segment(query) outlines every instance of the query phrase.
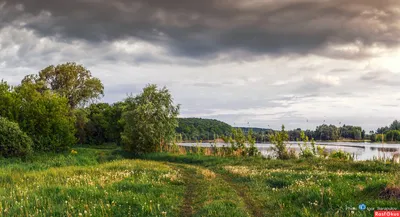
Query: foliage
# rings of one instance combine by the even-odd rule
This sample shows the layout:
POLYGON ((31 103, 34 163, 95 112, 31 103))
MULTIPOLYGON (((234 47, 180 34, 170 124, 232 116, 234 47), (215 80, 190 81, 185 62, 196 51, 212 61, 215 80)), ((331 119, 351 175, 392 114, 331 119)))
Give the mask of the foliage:
POLYGON ((348 160, 352 160, 352 157, 350 153, 345 152, 342 150, 336 150, 338 151, 334 151, 328 156, 331 158, 335 159, 348 160))
POLYGON ((376 134, 371 134, 370 133, 369 138, 371 142, 376 142, 377 141, 376 134))
POLYGON ((33 149, 37 151, 58 151, 75 143, 74 132, 74 117, 70 116, 70 112, 66 98, 60 96, 49 91, 45 91, 39 92, 35 84, 29 83, 23 83, 22 85, 12 88, 2 82, 0 93, 0 99, 6 101, 6 106, 1 106, 0 115, 9 119, 10 121, 17 122, 22 130, 30 136, 33 141, 33 149))
POLYGON ((5 157, 23 157, 29 155, 32 151, 32 141, 19 127, 17 123, 11 122, 6 119, 7 118, 0 117, 0 156, 5 157))
POLYGON ((13 88, 6 82, 2 80, 0 83, 0 116, 5 117, 6 117, 10 120, 17 120, 19 116, 18 107, 20 103, 19 104, 19 99, 16 95, 13 88))
POLYGON ((391 131, 386 132, 385 137, 387 142, 388 141, 400 141, 400 130, 389 130, 391 131))
POLYGON ((398 120, 394 120, 390 125, 389 127, 387 126, 379 128, 376 130, 376 134, 386 134, 388 131, 393 130, 400 130, 400 122, 398 120))
MULTIPOLYGON (((324 141, 331 140, 335 141, 340 139, 359 140, 365 139, 366 135, 365 130, 358 126, 344 125, 341 127, 337 127, 333 125, 329 125, 323 124, 324 125, 317 126, 315 130, 308 130, 304 131, 305 135, 310 139, 313 138, 316 140, 324 141)), ((302 140, 300 135, 302 130, 299 128, 288 131, 289 141, 293 141, 302 140)))
POLYGON ((248 131, 247 135, 245 134, 241 128, 236 128, 232 129, 232 137, 226 138, 228 137, 224 137, 223 139, 226 143, 230 143, 231 144, 230 149, 230 154, 233 155, 238 154, 242 156, 260 156, 261 154, 255 145, 255 139, 252 130, 248 131))
POLYGON ((92 77, 91 72, 84 67, 84 66, 69 62, 69 63, 62 64, 55 66, 51 65, 40 71, 38 75, 29 75, 24 78, 23 83, 31 83, 35 84, 40 92, 48 89, 53 91, 68 99, 68 103, 72 109, 76 108, 78 105, 82 105, 100 97, 103 93, 104 87, 100 80, 97 78, 92 77))
POLYGON ((334 141, 339 139, 339 130, 336 126, 332 125, 328 125, 324 124, 325 125, 318 126, 315 132, 315 138, 319 140, 332 140, 334 141))
POLYGON ((108 126, 106 129, 106 141, 115 143, 119 145, 121 145, 121 133, 123 132, 124 128, 123 122, 121 120, 123 112, 126 106, 127 105, 123 102, 117 102, 111 105, 110 105, 109 109, 105 111, 105 117, 107 118, 108 126))
POLYGON ((208 140, 212 140, 220 137, 229 135, 232 130, 231 126, 223 122, 216 120, 211 119, 193 118, 178 118, 178 127, 176 128, 176 132, 182 135, 183 140, 185 141, 208 140))
POLYGON ((248 146, 246 147, 246 151, 248 156, 260 156, 261 154, 257 147, 255 145, 256 141, 254 135, 253 137, 253 132, 251 129, 247 134, 247 140, 248 146))
POLYGON ((339 129, 340 133, 340 136, 343 138, 358 140, 364 139, 365 133, 365 132, 361 127, 357 126, 344 125, 339 129))
POLYGON ((302 130, 300 133, 300 137, 303 142, 303 144, 298 144, 300 149, 300 151, 299 156, 303 158, 311 158, 316 156, 317 155, 317 151, 315 145, 315 141, 314 143, 313 139, 311 145, 308 145, 309 140, 308 138, 302 130))
POLYGON ((377 129, 375 135, 372 131, 372 133, 370 136, 371 141, 373 142, 392 141, 400 141, 400 123, 398 120, 394 120, 390 125, 388 128, 388 126, 382 127, 377 129))
POLYGON ((396 120, 392 122, 389 128, 391 130, 400 130, 400 122, 397 120, 396 120))
POLYGON ((390 130, 390 128, 386 126, 387 127, 382 127, 377 129, 376 132, 378 134, 383 134, 390 130))
POLYGON ((254 137, 256 142, 260 143, 264 143, 269 141, 269 135, 273 133, 274 131, 271 129, 260 128, 248 127, 240 127, 240 129, 242 129, 245 134, 248 134, 248 132, 252 131, 254 137))
POLYGON ((106 116, 106 111, 110 109, 110 105, 106 103, 101 103, 97 104, 92 104, 86 109, 88 114, 87 116, 88 120, 88 121, 85 128, 86 129, 87 139, 87 143, 92 144, 99 145, 103 144, 107 142, 106 133, 107 129, 109 126, 108 118, 106 116))
MULTIPOLYGON (((317 152, 319 157, 323 158, 327 158, 329 154, 325 146, 317 146, 317 152)), ((314 143, 314 140, 312 140, 312 143, 314 143)))
POLYGON ((290 130, 288 131, 289 141, 293 141, 302 140, 301 134, 302 130, 299 128, 298 128, 294 130, 290 130))
POLYGON ((278 159, 286 160, 290 158, 290 154, 288 150, 286 142, 287 142, 289 138, 288 134, 285 130, 285 128, 283 124, 282 127, 281 131, 277 132, 276 132, 270 136, 270 140, 274 146, 273 145, 272 150, 274 150, 278 159))
POLYGON ((60 96, 49 91, 45 91, 42 93, 37 92, 30 84, 25 84, 16 88, 16 92, 21 100, 20 108, 22 108, 18 122, 20 126, 32 139, 34 143, 34 149, 41 151, 58 151, 74 144, 76 140, 74 136, 75 132, 74 125, 75 121, 74 117, 70 115, 70 111, 68 107, 66 98, 60 96))
POLYGON ((89 107, 85 108, 76 109, 75 112, 77 133, 76 136, 79 140, 80 144, 86 144, 99 145, 107 143, 114 143, 121 144, 121 134, 123 130, 123 126, 121 120, 123 109, 125 104, 123 102, 119 102, 111 105, 105 103, 91 104, 89 107))
POLYGON ((239 152, 241 152, 245 149, 246 143, 246 139, 247 139, 245 135, 241 129, 240 128, 236 128, 232 130, 232 139, 230 139, 231 147, 233 151, 235 151, 239 150, 239 152))
POLYGON ((149 85, 143 89, 142 93, 135 97, 130 97, 125 100, 127 106, 123 115, 124 129, 122 136, 122 141, 127 150, 138 154, 150 152, 161 151, 163 146, 169 145, 175 139, 175 130, 178 124, 177 119, 176 119, 179 113, 179 105, 177 106, 173 105, 173 100, 167 88, 157 89, 157 85, 149 85))
POLYGON ((88 114, 87 109, 76 109, 75 108, 74 113, 76 120, 75 124, 76 132, 76 137, 80 145, 81 144, 86 144, 88 139, 87 138, 88 136, 86 130, 87 123, 89 122, 88 114))
POLYGON ((385 135, 383 134, 376 134, 375 137, 374 142, 384 142, 385 140, 385 135))

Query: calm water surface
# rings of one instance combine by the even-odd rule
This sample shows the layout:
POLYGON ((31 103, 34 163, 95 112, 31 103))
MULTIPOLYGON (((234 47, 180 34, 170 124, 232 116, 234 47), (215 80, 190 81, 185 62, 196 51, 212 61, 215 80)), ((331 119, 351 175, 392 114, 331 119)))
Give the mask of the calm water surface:
MULTIPOLYGON (((392 158, 393 154, 400 151, 400 144, 390 144, 370 143, 364 142, 366 143, 342 142, 317 142, 316 144, 324 147, 330 152, 337 150, 342 150, 351 154, 355 157, 356 160, 372 160, 375 158, 392 158)), ((256 146, 264 156, 271 155, 271 143, 263 143, 261 144, 256 144, 256 146)), ((298 152, 299 151, 299 147, 297 142, 290 142, 289 146, 294 149, 298 152)), ((196 146, 196 143, 183 143, 179 145, 186 146, 196 146)), ((205 147, 211 147, 211 143, 199 143, 200 146, 205 147)), ((217 146, 220 147, 227 146, 227 144, 221 143, 217 143, 217 146)))

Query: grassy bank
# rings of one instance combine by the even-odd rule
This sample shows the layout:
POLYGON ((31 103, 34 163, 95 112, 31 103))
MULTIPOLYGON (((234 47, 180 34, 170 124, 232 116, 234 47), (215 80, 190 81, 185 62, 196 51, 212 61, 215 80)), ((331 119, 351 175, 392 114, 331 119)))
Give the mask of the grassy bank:
POLYGON ((177 155, 165 153, 150 154, 136 158, 126 155, 116 147, 81 147, 75 149, 76 153, 67 152, 61 155, 37 155, 25 160, 7 159, 0 159, 0 216, 184 216, 372 216, 372 211, 350 210, 351 206, 357 208, 359 204, 364 203, 370 208, 389 207, 400 209, 400 198, 396 198, 396 190, 400 185, 399 165, 376 162, 356 162, 314 159, 308 160, 267 160, 260 158, 227 158, 194 155, 177 155))

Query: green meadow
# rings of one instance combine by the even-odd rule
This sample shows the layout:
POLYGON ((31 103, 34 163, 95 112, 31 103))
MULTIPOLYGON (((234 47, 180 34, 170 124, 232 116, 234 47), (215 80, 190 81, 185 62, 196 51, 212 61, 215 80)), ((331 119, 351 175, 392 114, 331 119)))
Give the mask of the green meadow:
POLYGON ((26 159, 0 159, 0 216, 372 216, 373 211, 360 211, 357 206, 363 202, 369 209, 383 207, 400 209, 399 194, 393 194, 400 185, 399 165, 374 161, 357 162, 334 159, 296 159, 288 160, 264 159, 260 157, 247 158, 206 156, 193 153, 183 154, 159 153, 142 155, 138 157, 127 154, 116 146, 82 147, 60 154, 36 154, 26 159))

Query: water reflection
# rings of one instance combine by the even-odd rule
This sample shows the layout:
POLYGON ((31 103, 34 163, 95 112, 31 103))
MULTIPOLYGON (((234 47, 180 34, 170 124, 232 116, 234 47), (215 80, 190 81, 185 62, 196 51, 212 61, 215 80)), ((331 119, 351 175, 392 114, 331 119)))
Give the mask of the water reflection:
MULTIPOLYGON (((400 152, 400 144, 391 144, 369 143, 362 143, 340 142, 323 142, 321 143, 317 143, 317 145, 324 146, 328 152, 340 150, 344 151, 353 155, 356 160, 372 160, 378 158, 391 159, 394 153, 400 152)), ((256 144, 256 146, 265 157, 272 154, 271 149, 270 151, 272 145, 269 143, 265 143, 261 144, 256 144)), ((183 143, 179 145, 186 146, 194 146, 198 145, 202 147, 211 147, 212 144, 208 143, 202 143, 198 144, 194 143, 183 143)), ((298 143, 294 142, 289 142, 289 148, 291 148, 298 152, 300 151, 298 143)), ((230 145, 222 143, 216 143, 217 147, 226 147, 230 145)))

